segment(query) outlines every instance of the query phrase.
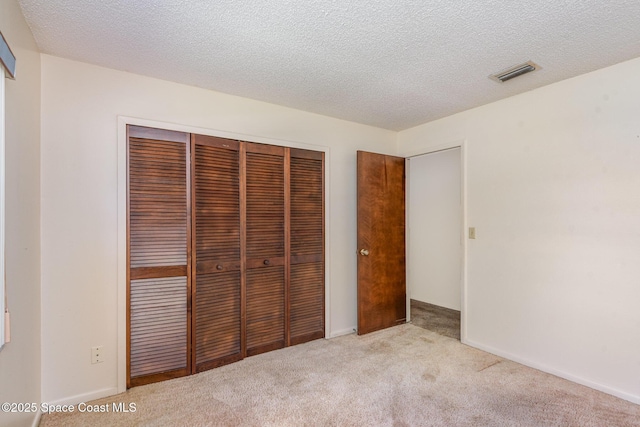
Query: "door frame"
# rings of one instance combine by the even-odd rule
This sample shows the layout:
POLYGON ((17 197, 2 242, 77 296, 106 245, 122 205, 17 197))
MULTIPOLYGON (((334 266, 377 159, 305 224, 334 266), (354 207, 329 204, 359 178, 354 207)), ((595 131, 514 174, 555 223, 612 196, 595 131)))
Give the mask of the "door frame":
POLYGON ((439 144, 404 154, 405 159, 406 177, 406 216, 405 220, 407 225, 405 229, 406 237, 406 251, 407 285, 406 299, 407 307, 407 322, 411 321, 410 303, 412 286, 409 273, 411 267, 409 259, 409 253, 411 249, 411 240, 409 227, 410 188, 409 171, 411 158, 457 148, 460 148, 461 198, 461 216, 460 220, 462 252, 461 267, 461 342, 467 344, 467 302, 468 280, 467 274, 468 268, 468 253, 469 241, 467 232, 469 224, 467 206, 467 139, 439 144))
MULTIPOLYGON (((331 225, 330 221, 331 201, 327 195, 331 194, 331 181, 330 168, 331 156, 330 147, 325 146, 244 134, 216 129, 210 129, 118 115, 117 120, 117 165, 117 284, 117 301, 118 305, 117 320, 117 393, 126 392, 127 366, 127 323, 126 319, 127 313, 127 174, 127 125, 142 126, 244 141, 293 148, 307 149, 325 153, 324 168, 324 218, 325 248, 330 247, 331 225)), ((325 267, 324 277, 325 295, 325 339, 331 338, 331 263, 325 249, 324 263, 325 267)))

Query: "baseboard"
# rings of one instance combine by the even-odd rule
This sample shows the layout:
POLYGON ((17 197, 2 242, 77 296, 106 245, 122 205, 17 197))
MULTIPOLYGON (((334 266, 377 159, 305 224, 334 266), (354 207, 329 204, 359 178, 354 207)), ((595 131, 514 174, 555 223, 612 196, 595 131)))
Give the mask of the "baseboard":
POLYGON ((351 334, 356 332, 356 328, 355 327, 351 327, 351 328, 344 329, 332 332, 329 337, 329 339, 334 338, 345 335, 351 334))
POLYGON ((614 396, 636 404, 640 404, 640 396, 629 393, 598 383, 548 366, 501 350, 466 339, 461 343, 484 351, 527 366, 588 387, 614 396))
POLYGON ((32 427, 38 427, 40 422, 41 416, 42 415, 40 411, 37 411, 36 415, 32 423, 32 427))
POLYGON ((87 402, 98 399, 111 396, 118 394, 118 390, 116 386, 111 388, 109 388, 98 390, 93 392, 72 396, 54 401, 46 402, 47 404, 52 405, 76 405, 83 402, 87 402))

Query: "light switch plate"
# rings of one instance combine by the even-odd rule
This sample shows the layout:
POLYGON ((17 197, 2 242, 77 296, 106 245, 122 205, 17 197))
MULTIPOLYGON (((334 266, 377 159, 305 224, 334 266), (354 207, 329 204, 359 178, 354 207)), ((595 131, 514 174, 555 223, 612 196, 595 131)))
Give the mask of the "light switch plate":
POLYGON ((476 228, 474 227, 469 227, 469 239, 476 239, 476 228))

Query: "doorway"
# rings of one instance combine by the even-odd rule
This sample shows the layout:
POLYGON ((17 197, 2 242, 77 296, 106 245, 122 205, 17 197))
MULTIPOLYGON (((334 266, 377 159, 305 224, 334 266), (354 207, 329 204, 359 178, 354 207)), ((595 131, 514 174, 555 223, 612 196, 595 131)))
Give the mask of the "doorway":
POLYGON ((463 198, 462 147, 455 147, 443 150, 407 158, 407 242, 408 246, 407 265, 408 310, 410 320, 416 325, 459 340, 461 325, 464 241, 463 237, 463 198))

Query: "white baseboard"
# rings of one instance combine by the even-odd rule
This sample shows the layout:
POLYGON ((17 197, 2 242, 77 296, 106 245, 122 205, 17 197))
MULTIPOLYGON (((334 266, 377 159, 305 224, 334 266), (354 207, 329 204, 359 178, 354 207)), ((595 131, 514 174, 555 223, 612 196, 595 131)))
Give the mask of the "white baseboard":
POLYGON ((44 402, 50 405, 76 405, 83 402, 87 402, 98 399, 111 396, 118 394, 118 390, 116 386, 111 388, 108 388, 99 390, 92 392, 68 397, 54 401, 44 402))
POLYGON ((32 423, 32 427, 38 427, 40 422, 41 416, 42 415, 40 411, 39 410, 36 414, 32 423))
POLYGON ((356 328, 355 327, 351 327, 351 328, 344 329, 336 331, 334 331, 329 335, 329 339, 334 338, 345 335, 351 334, 356 332, 356 328))
POLYGON ((640 404, 640 396, 629 393, 574 375, 551 367, 498 349, 475 342, 471 340, 466 339, 461 343, 487 352, 521 364, 559 377, 617 397, 631 402, 636 404, 640 404))

